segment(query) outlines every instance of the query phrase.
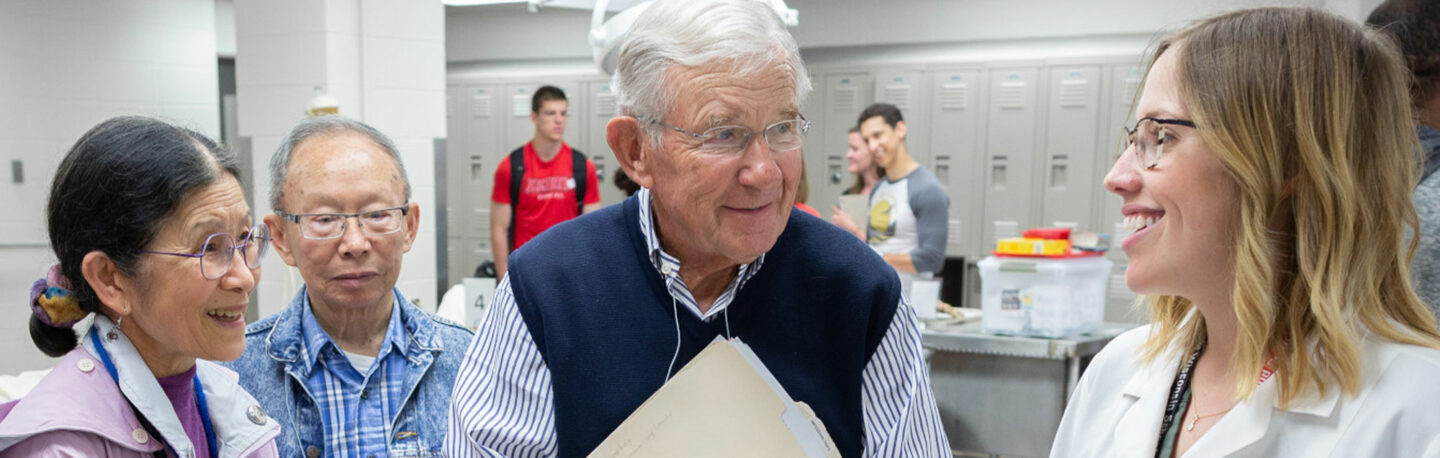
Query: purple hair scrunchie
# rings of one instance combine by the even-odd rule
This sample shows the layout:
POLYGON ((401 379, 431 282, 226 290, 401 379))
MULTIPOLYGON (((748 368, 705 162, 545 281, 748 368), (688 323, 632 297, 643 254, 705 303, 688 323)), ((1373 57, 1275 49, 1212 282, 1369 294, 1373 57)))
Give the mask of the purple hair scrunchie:
POLYGON ((59 265, 55 265, 50 268, 45 277, 37 280, 32 285, 30 295, 30 303, 33 315, 46 325, 59 328, 69 328, 89 314, 82 310, 69 288, 69 283, 61 274, 59 265))

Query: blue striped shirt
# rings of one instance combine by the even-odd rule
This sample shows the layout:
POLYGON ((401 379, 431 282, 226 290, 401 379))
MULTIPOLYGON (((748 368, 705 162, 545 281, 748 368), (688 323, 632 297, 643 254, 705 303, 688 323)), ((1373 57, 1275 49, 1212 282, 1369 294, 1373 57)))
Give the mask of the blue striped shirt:
POLYGON ((310 366, 304 384, 317 402, 325 433, 324 455, 328 457, 388 457, 389 431, 392 420, 401 409, 408 366, 406 358, 408 339, 401 321, 399 304, 393 304, 388 328, 377 355, 370 367, 358 370, 315 319, 308 296, 303 308, 301 360, 310 366))
MULTIPOLYGON (((508 277, 499 283, 494 298, 462 364, 455 385, 444 453, 452 457, 549 457, 557 455, 557 439, 554 424, 551 375, 528 330, 513 297, 508 277)), ((915 314, 902 297, 896 315, 862 374, 862 402, 865 456, 952 456, 940 422, 922 351, 915 314)), ((640 226, 650 249, 652 263, 662 275, 674 300, 705 321, 714 320, 730 303, 738 290, 760 269, 764 256, 742 267, 706 314, 701 312, 687 286, 679 278, 679 261, 662 249, 653 230, 649 190, 642 188, 637 196, 640 203, 640 226)))

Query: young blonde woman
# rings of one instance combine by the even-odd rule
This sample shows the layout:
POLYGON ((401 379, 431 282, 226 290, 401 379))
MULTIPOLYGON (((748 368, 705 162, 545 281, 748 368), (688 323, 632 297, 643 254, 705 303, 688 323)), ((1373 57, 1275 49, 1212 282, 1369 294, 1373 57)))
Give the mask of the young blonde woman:
POLYGON ((1415 139, 1407 90, 1407 71, 1391 43, 1358 25, 1316 9, 1268 8, 1233 12, 1203 20, 1161 41, 1151 63, 1124 150, 1105 179, 1106 188, 1125 199, 1123 211, 1132 233, 1121 242, 1129 258, 1127 285, 1145 296, 1153 317, 1152 325, 1121 335, 1095 358, 1070 401, 1051 452, 1053 457, 1291 456, 1440 457, 1440 340, 1434 320, 1411 288, 1408 267, 1416 219, 1410 198, 1416 175, 1415 139))

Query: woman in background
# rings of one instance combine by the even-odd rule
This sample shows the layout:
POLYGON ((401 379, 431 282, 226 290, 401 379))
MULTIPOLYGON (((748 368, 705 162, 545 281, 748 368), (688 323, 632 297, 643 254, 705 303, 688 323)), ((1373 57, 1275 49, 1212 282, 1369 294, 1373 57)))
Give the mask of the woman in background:
POLYGON ((848 162, 848 171, 855 175, 855 182, 841 194, 843 195, 868 195, 878 182, 879 177, 883 175, 883 171, 878 165, 866 144, 857 125, 850 129, 847 138, 847 152, 845 156, 848 162))
MULTIPOLYGON (((878 182, 880 176, 884 174, 864 140, 857 125, 850 129, 847 138, 847 144, 848 148, 845 156, 848 162, 848 171, 855 175, 855 182, 841 194, 868 196, 878 182)), ((850 232, 854 233, 862 240, 866 239, 863 231, 852 216, 836 206, 832 209, 831 222, 850 232)))
POLYGON ((1410 197, 1417 174, 1406 70, 1391 43, 1359 25, 1320 10, 1301 8, 1265 8, 1238 11, 1205 19, 1161 41, 1151 62, 1125 149, 1105 179, 1106 188, 1122 197, 1129 235, 1121 244, 1129 258, 1126 282, 1151 307, 1152 324, 1117 337, 1093 361, 1070 400, 1051 453, 1057 457, 1284 456, 1440 456, 1440 340, 1434 319, 1411 288, 1408 266, 1416 220, 1410 197))
POLYGON ((280 428, 237 383, 237 374, 205 360, 234 360, 244 350, 244 315, 268 242, 263 225, 255 225, 240 186, 236 159, 199 133, 148 118, 122 117, 104 121, 82 136, 59 165, 46 211, 50 242, 60 263, 32 288, 30 330, 36 346, 51 357, 64 357, 25 398, 0 405, 0 456, 275 456, 274 439, 280 428), (77 334, 74 325, 93 314, 93 323, 77 334))

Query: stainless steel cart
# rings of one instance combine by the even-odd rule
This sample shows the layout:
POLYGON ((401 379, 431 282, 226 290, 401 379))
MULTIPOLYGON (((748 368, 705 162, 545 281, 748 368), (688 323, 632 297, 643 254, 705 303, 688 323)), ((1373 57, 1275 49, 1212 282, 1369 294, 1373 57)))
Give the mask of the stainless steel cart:
POLYGON ((1107 323, 1095 334, 1056 339, 990 335, 982 332, 979 321, 955 325, 933 326, 921 333, 924 347, 932 352, 930 356, 931 379, 944 428, 953 449, 969 454, 1038 457, 1047 457, 1067 401, 1089 361, 1112 338, 1137 325, 1126 323, 1107 323))

